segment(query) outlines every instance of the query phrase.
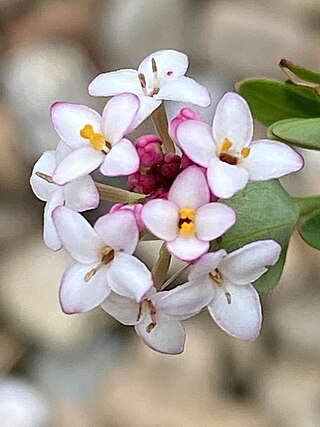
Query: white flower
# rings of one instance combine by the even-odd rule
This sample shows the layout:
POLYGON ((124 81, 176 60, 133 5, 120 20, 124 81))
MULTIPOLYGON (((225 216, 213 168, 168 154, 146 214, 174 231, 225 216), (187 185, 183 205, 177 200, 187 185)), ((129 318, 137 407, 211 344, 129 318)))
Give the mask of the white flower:
POLYGON ((235 223, 236 219, 235 212, 229 207, 220 203, 209 203, 210 199, 210 194, 204 174, 200 168, 196 166, 190 166, 178 175, 171 187, 168 196, 168 200, 156 199, 147 202, 142 211, 142 219, 147 228, 157 237, 166 241, 168 250, 174 255, 183 260, 190 261, 199 257, 209 250, 209 241, 215 239, 220 236, 235 223))
POLYGON ((159 352, 169 354, 179 354, 183 351, 185 342, 185 332, 181 322, 199 313, 211 300, 213 296, 210 292, 211 284, 188 283, 177 287, 173 290, 156 293, 153 287, 146 297, 139 303, 131 299, 120 296, 112 292, 101 306, 108 313, 114 317, 120 322, 126 325, 134 325, 137 333, 149 347, 159 352))
POLYGON ((105 176, 113 176, 128 175, 135 172, 139 167, 139 157, 133 144, 123 136, 134 130, 137 125, 136 114, 139 109, 140 103, 138 97, 132 94, 122 94, 111 99, 104 108, 102 116, 92 109, 86 106, 64 102, 57 102, 52 106, 51 113, 53 124, 59 136, 72 148, 72 152, 59 164, 54 173, 53 178, 54 182, 61 185, 92 172, 101 165, 100 170, 105 176))
POLYGON ((248 180, 257 181, 262 181, 280 177, 299 170, 303 167, 303 159, 296 151, 284 144, 277 141, 265 140, 252 141, 253 131, 253 123, 251 114, 248 104, 240 95, 231 92, 224 95, 217 106, 212 127, 198 120, 190 120, 182 122, 177 128, 176 136, 180 146, 189 158, 197 164, 206 168, 209 186, 214 195, 221 198, 228 198, 246 186, 248 180))
POLYGON ((130 69, 121 70, 100 74, 93 80, 89 86, 89 93, 94 96, 112 96, 117 94, 126 92, 138 95, 141 103, 140 109, 138 113, 140 123, 146 118, 160 105, 162 100, 168 100, 192 103, 204 107, 210 106, 210 96, 206 88, 205 88, 190 78, 185 76, 188 66, 188 57, 183 53, 173 50, 161 50, 151 54, 140 63, 138 70, 130 69))
POLYGON ((262 318, 259 296, 252 283, 267 271, 268 267, 274 265, 280 256, 281 246, 273 240, 265 240, 251 243, 229 254, 223 249, 213 253, 208 253, 202 256, 191 268, 188 276, 189 284, 204 286, 212 297, 211 301, 208 305, 209 312, 214 321, 222 330, 235 337, 245 340, 254 340, 259 334, 262 318))
POLYGON ((53 250, 59 250, 62 246, 54 225, 52 219, 52 212, 56 207, 64 205, 75 211, 80 212, 87 210, 96 208, 99 203, 99 195, 93 180, 89 175, 61 186, 52 182, 52 176, 55 169, 61 162, 72 150, 61 140, 55 151, 51 150, 46 151, 35 164, 31 175, 30 182, 33 191, 40 200, 47 202, 44 211, 44 240, 47 246, 53 250))
POLYGON ((88 311, 102 303, 112 290, 119 294, 133 299, 139 302, 152 286, 152 279, 151 274, 144 264, 132 255, 138 242, 138 229, 133 212, 126 210, 120 210, 116 212, 107 214, 99 218, 93 227, 79 214, 65 207, 57 207, 53 213, 53 219, 59 237, 64 247, 75 260, 65 272, 62 281, 60 291, 60 300, 63 311, 68 314, 88 311))

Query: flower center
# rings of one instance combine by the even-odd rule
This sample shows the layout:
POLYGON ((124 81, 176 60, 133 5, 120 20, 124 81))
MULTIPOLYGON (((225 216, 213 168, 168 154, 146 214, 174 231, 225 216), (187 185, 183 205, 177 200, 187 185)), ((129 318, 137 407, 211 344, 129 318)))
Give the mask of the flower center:
POLYGON ((101 133, 95 133, 93 128, 91 124, 86 124, 83 129, 80 130, 80 136, 84 138, 89 140, 91 144, 91 145, 95 150, 99 150, 104 151, 107 153, 109 152, 111 148, 111 144, 106 140, 105 136, 101 133))
POLYGON ((230 293, 226 291, 224 284, 224 280, 223 276, 221 272, 218 268, 214 268, 216 269, 214 270, 209 273, 209 277, 211 278, 214 283, 214 286, 219 288, 223 288, 225 292, 225 296, 227 300, 228 304, 231 304, 232 298, 231 300, 231 295, 230 293))
POLYGON ((193 236, 195 233, 195 227, 194 223, 196 211, 192 208, 181 208, 180 211, 180 216, 178 224, 179 231, 181 235, 186 236, 193 236))
POLYGON ((87 273, 85 274, 84 279, 85 282, 89 282, 92 277, 102 268, 112 262, 115 256, 115 250, 113 249, 109 246, 103 246, 100 252, 101 256, 101 260, 100 264, 96 267, 92 269, 87 273))
MULTIPOLYGON (((239 155, 235 155, 230 153, 229 150, 232 148, 233 144, 228 138, 225 138, 223 143, 221 146, 219 154, 219 159, 223 162, 227 163, 231 165, 237 165, 239 162, 239 155)), ((242 158, 245 158, 249 156, 250 152, 250 148, 249 147, 245 147, 241 150, 241 154, 242 158)))
POLYGON ((152 322, 148 324, 146 328, 146 332, 149 333, 154 329, 157 324, 157 320, 156 317, 157 313, 156 308, 152 301, 148 299, 145 300, 144 300, 139 304, 139 308, 137 318, 138 322, 141 318, 142 314, 145 313, 150 314, 152 322))

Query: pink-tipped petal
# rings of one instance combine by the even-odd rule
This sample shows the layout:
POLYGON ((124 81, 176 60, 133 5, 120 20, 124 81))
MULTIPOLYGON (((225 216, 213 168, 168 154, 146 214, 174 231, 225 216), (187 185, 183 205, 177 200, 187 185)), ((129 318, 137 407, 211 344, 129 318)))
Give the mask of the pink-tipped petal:
POLYGON ((63 185, 69 182, 87 175, 97 169, 104 159, 105 155, 100 151, 98 151, 89 146, 84 146, 86 147, 79 148, 73 151, 63 159, 61 163, 57 167, 53 175, 53 181, 59 185, 63 185))
POLYGON ((268 267, 273 265, 278 261, 281 251, 281 246, 276 242, 272 240, 262 240, 253 242, 227 255, 221 262, 219 268, 223 274, 232 282, 238 284, 245 284, 252 283, 268 270, 268 267))
POLYGON ((207 275, 211 272, 215 270, 218 266, 223 258, 225 257, 227 253, 224 249, 221 249, 216 252, 211 252, 205 254, 198 259, 194 265, 190 268, 188 276, 189 282, 200 278, 203 276, 207 275))
POLYGON ((157 325, 149 332, 149 326, 152 322, 151 315, 145 315, 135 327, 136 332, 143 340, 145 344, 154 350, 166 354, 180 354, 184 351, 185 337, 185 331, 180 321, 164 314, 158 313, 157 316, 157 325))
POLYGON ((107 284, 105 274, 105 269, 98 270, 91 278, 88 282, 84 280, 85 276, 97 266, 96 264, 83 264, 75 262, 66 270, 63 276, 60 289, 60 303, 63 311, 67 314, 86 312, 100 305, 107 297, 111 291, 107 284))
POLYGON ((243 167, 239 165, 231 165, 227 163, 221 161, 217 158, 213 158, 215 159, 211 159, 209 166, 207 170, 207 177, 209 186, 211 190, 214 195, 220 198, 230 198, 236 193, 241 190, 245 187, 247 183, 249 178, 249 174, 247 170, 243 167))
POLYGON ((209 242, 200 240, 194 236, 188 237, 180 235, 175 239, 167 243, 167 247, 170 252, 175 256, 185 261, 192 261, 198 258, 206 252, 208 251, 209 247, 209 242))
POLYGON ((94 132, 99 133, 100 131, 101 116, 94 110, 84 105, 68 103, 69 102, 56 102, 51 108, 51 116, 54 127, 61 139, 65 141, 73 149, 89 145, 89 141, 81 137, 80 132, 85 126, 87 123, 93 127, 94 132))
POLYGON ((89 175, 74 181, 67 184, 63 188, 63 192, 66 206, 75 211, 80 212, 96 208, 98 205, 100 200, 98 191, 95 184, 93 180, 89 175))
POLYGON ((160 89, 159 93, 153 96, 157 99, 177 101, 180 102, 191 103, 203 107, 207 107, 210 105, 211 101, 209 93, 207 89, 189 77, 182 76, 175 79, 171 79, 166 81, 160 89))
POLYGON ((90 84, 88 88, 90 95, 97 96, 112 96, 123 93, 132 93, 138 95, 143 94, 141 86, 139 80, 137 71, 132 69, 124 69, 120 70, 111 72, 103 73, 97 76, 90 84))
POLYGON ((179 210, 177 205, 167 200, 159 199, 148 201, 143 208, 141 213, 142 219, 147 228, 155 235, 159 238, 165 240, 172 240, 176 238, 178 234, 178 230, 179 210))
POLYGON ((140 107, 140 100, 136 95, 128 93, 124 93, 115 96, 107 103, 103 111, 101 124, 102 132, 108 141, 113 145, 120 141, 127 132, 131 125, 140 107))
POLYGON ((225 233, 236 221, 236 215, 234 210, 228 206, 216 202, 214 203, 209 203, 202 206, 196 211, 195 221, 195 225, 196 235, 199 239, 209 241, 215 239, 225 233))
POLYGON ((181 208, 190 208, 197 209, 201 206, 209 202, 210 198, 210 193, 204 173, 198 166, 190 166, 179 174, 172 185, 169 192, 168 199, 177 205, 181 208))
POLYGON ((182 320, 190 318, 201 311, 201 309, 208 305, 215 295, 215 289, 208 277, 206 277, 186 283, 177 287, 172 290, 158 294, 159 296, 156 302, 156 309, 162 313, 176 318, 182 320))
POLYGON ((57 207, 63 205, 64 201, 61 190, 58 190, 53 194, 51 198, 47 203, 44 210, 44 231, 43 236, 45 244, 52 250, 55 251, 61 249, 62 245, 60 240, 57 234, 56 228, 53 222, 52 215, 53 210, 57 207))
POLYGON ((101 255, 100 252, 104 244, 103 242, 92 227, 82 215, 66 207, 62 206, 55 209, 53 213, 53 220, 59 237, 64 247, 76 261, 83 263, 100 263, 101 259, 101 255))
POLYGON ((138 227, 133 212, 122 209, 124 210, 119 210, 113 213, 109 213, 99 218, 94 225, 94 229, 105 243, 107 245, 118 251, 123 251, 129 254, 132 254, 136 248, 137 242, 138 244, 139 234, 138 227))
POLYGON ((226 289, 231 296, 227 298, 222 288, 217 288, 217 292, 216 296, 208 306, 209 312, 213 319, 221 329, 230 335, 245 340, 253 340, 257 338, 260 331, 262 319, 261 307, 259 297, 257 292, 252 285, 247 285, 239 286, 229 283, 226 289), (229 305, 228 301, 231 297, 231 302, 229 305))
POLYGON ((116 320, 125 325, 134 325, 139 322, 138 318, 139 312, 139 304, 135 301, 129 298, 121 296, 113 292, 112 291, 106 299, 101 305, 101 306, 105 311, 116 319, 116 320))
POLYGON ((248 105, 244 98, 233 92, 229 92, 224 95, 217 106, 213 122, 213 137, 220 148, 226 138, 233 144, 231 148, 239 152, 244 147, 249 145, 252 139, 253 133, 253 122, 251 113, 248 105))
POLYGON ((181 52, 173 50, 159 50, 148 55, 139 65, 138 72, 144 74, 148 82, 152 82, 154 76, 152 66, 152 57, 156 64, 158 76, 160 80, 175 78, 181 76, 185 74, 187 70, 189 61, 187 55, 181 52))
POLYGON ((290 147, 283 143, 277 141, 263 140, 252 143, 249 156, 245 159, 243 164, 249 173, 249 179, 255 181, 260 181, 278 178, 301 169, 304 163, 302 156, 290 147))
POLYGON ((37 162, 35 163, 30 180, 30 184, 33 191, 37 198, 43 201, 48 201, 52 196, 52 195, 58 188, 54 183, 50 183, 44 179, 36 175, 36 172, 40 172, 50 176, 51 178, 56 165, 55 157, 55 153, 52 149, 44 152, 37 162))
POLYGON ((185 154, 194 162, 199 165, 207 168, 211 159, 217 156, 216 152, 217 148, 213 140, 212 131, 211 127, 201 121, 195 120, 188 120, 181 123, 176 130, 176 136, 180 146, 185 154))
POLYGON ((162 104, 161 100, 154 99, 153 97, 145 96, 139 96, 140 103, 140 107, 132 122, 127 131, 127 135, 128 134, 130 133, 135 129, 147 118, 162 104))
POLYGON ((125 176, 133 173, 137 171, 139 167, 139 158, 136 150, 134 146, 128 139, 123 139, 112 147, 111 151, 108 153, 103 162, 100 169, 102 173, 106 176, 125 176))
POLYGON ((107 271, 107 278, 108 284, 113 291, 118 294, 136 300, 134 301, 140 302, 145 296, 153 285, 151 273, 147 268, 140 260, 133 256, 119 251, 107 271))

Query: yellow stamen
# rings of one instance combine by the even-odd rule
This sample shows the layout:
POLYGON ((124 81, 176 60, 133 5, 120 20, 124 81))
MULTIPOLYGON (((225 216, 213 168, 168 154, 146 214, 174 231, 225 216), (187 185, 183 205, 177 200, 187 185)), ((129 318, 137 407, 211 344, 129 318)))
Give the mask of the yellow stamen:
POLYGON ((80 135, 84 138, 89 140, 92 146, 95 150, 105 150, 106 146, 106 139, 104 135, 100 133, 95 133, 93 128, 90 124, 86 124, 83 129, 80 130, 80 135))
POLYGON ((195 209, 191 208, 181 208, 180 211, 180 219, 190 219, 192 222, 195 218, 195 209))
POLYGON ((244 158, 247 158, 248 157, 250 153, 250 148, 248 147, 246 147, 242 149, 241 154, 244 158))
POLYGON ((195 209, 191 208, 181 208, 180 210, 179 229, 180 233, 184 236, 193 236, 195 232, 194 220, 195 218, 195 209))
POLYGON ((229 150, 232 146, 233 145, 231 141, 227 138, 225 138, 220 150, 220 152, 228 152, 229 150))
POLYGON ((195 228, 193 222, 188 223, 184 222, 180 227, 180 234, 184 236, 193 236, 195 232, 195 228))

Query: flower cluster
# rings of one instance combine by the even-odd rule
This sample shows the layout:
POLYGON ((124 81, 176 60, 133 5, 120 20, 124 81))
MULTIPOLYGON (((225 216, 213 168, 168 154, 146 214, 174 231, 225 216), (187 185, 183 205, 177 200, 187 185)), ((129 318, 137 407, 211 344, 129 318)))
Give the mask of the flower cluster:
POLYGON ((224 331, 237 338, 251 340, 258 336, 261 325, 261 308, 258 294, 252 283, 278 261, 282 247, 273 240, 253 241, 228 254, 223 247, 214 252, 211 247, 237 222, 237 213, 224 201, 246 187, 248 181, 270 180, 301 169, 304 162, 298 153, 281 142, 265 140, 253 141, 253 121, 247 102, 236 93, 226 93, 217 106, 211 128, 196 111, 185 107, 168 124, 163 100, 186 102, 203 107, 210 106, 210 97, 207 89, 185 75, 189 61, 185 54, 172 50, 162 50, 153 53, 142 61, 137 70, 129 69, 100 74, 89 85, 90 95, 111 97, 101 115, 87 106, 58 101, 51 108, 52 123, 60 139, 57 149, 46 151, 36 163, 31 176, 31 186, 36 196, 46 202, 44 213, 44 241, 51 250, 65 249, 74 260, 64 273, 60 288, 60 304, 66 314, 85 312, 99 306, 124 325, 134 325, 136 332, 148 346, 161 353, 178 354, 184 350, 185 332, 181 322, 207 308, 214 322, 224 331), (134 254, 140 239, 155 238, 163 241, 158 259, 151 271, 134 254), (98 168, 107 177, 128 176, 128 191, 94 182, 90 174, 98 168), (79 213, 98 206, 100 197, 115 202, 109 213, 105 212, 93 226, 79 213), (133 142, 127 137, 150 115, 160 135, 143 135, 133 142), (184 261, 184 267, 170 278, 167 277, 169 261, 175 258, 184 261), (188 270, 186 282, 172 287, 173 280, 183 277, 183 270, 188 270))

